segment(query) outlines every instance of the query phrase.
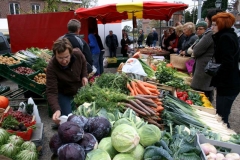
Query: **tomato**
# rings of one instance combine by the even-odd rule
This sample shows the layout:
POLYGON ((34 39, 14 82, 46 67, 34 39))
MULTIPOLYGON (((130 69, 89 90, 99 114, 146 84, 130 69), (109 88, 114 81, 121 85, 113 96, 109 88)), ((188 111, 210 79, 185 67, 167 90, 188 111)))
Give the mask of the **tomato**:
POLYGON ((188 95, 187 94, 183 94, 183 96, 181 96, 185 99, 183 100, 186 101, 188 97, 188 95))
POLYGON ((186 100, 185 102, 189 104, 190 105, 194 104, 193 103, 192 100, 186 100))

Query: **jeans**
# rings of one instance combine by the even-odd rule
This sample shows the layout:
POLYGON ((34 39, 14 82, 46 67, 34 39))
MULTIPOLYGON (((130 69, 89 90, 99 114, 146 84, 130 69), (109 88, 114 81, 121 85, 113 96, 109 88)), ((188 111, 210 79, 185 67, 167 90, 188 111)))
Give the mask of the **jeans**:
POLYGON ((99 61, 100 53, 98 54, 92 54, 93 64, 96 68, 97 70, 96 74, 94 75, 99 75, 100 74, 100 70, 99 61))
POLYGON ((223 122, 226 123, 229 128, 230 128, 230 124, 229 124, 228 120, 232 105, 234 101, 237 96, 238 95, 230 96, 218 96, 217 94, 216 99, 216 108, 217 114, 219 114, 222 118, 223 122))
POLYGON ((60 93, 58 93, 58 102, 60 106, 61 110, 61 115, 65 115, 68 116, 68 114, 72 113, 72 108, 71 103, 73 100, 73 96, 67 96, 60 93))
POLYGON ((154 40, 153 39, 153 43, 152 46, 155 47, 156 47, 156 42, 158 41, 154 40))
POLYGON ((113 50, 109 49, 110 55, 110 57, 116 57, 116 49, 113 50))
POLYGON ((104 71, 103 63, 103 59, 104 51, 101 51, 100 54, 99 59, 99 63, 100 73, 101 75, 104 71))

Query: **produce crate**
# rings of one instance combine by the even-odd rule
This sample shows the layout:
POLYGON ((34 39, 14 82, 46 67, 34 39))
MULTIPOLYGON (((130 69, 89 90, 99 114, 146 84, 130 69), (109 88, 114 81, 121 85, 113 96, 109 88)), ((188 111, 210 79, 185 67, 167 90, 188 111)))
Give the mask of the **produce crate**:
POLYGON ((192 107, 200 110, 214 115, 216 114, 216 109, 214 108, 208 108, 203 106, 191 105, 192 107))
POLYGON ((33 129, 32 128, 28 128, 28 130, 26 131, 19 131, 7 130, 8 132, 16 135, 22 138, 23 138, 23 140, 27 141, 31 140, 32 135, 33 131, 33 129))
POLYGON ((25 74, 20 74, 14 71, 14 69, 18 68, 19 67, 26 67, 31 68, 29 65, 24 62, 21 62, 21 63, 14 65, 9 66, 9 67, 12 71, 16 73, 16 76, 20 75, 27 76, 28 76, 35 73, 36 71, 30 74, 26 75, 27 74, 23 75, 25 74))
POLYGON ((40 73, 44 73, 40 71, 37 71, 37 72, 26 77, 28 77, 28 84, 27 86, 23 86, 30 90, 42 96, 45 96, 44 93, 46 89, 46 85, 37 83, 37 82, 33 80, 35 76, 39 74, 40 73))
MULTIPOLYGON (((9 53, 5 53, 7 54, 0 55, 1 56, 2 56, 5 57, 3 56, 11 57, 15 60, 17 61, 18 59, 14 57, 9 53)), ((0 62, 0 69, 1 67, 2 66, 7 64, 1 64, 0 62)))
MULTIPOLYGON (((12 109, 9 105, 4 112, 0 122, 0 127, 2 122, 3 122, 4 118, 8 116, 10 111, 12 111, 12 109)), ((33 116, 30 124, 23 124, 27 127, 30 127, 36 124, 35 118, 34 114, 33 116)))
POLYGON ((108 63, 107 68, 117 68, 122 62, 125 63, 127 61, 128 57, 122 57, 110 58, 108 57, 107 59, 108 63))
POLYGON ((231 143, 224 142, 218 141, 207 139, 206 139, 204 135, 200 134, 196 134, 195 145, 199 147, 200 147, 201 151, 201 159, 203 160, 207 160, 206 156, 203 150, 200 146, 201 144, 205 143, 209 143, 217 147, 222 147, 230 150, 230 153, 236 153, 240 154, 240 145, 235 144, 231 143))

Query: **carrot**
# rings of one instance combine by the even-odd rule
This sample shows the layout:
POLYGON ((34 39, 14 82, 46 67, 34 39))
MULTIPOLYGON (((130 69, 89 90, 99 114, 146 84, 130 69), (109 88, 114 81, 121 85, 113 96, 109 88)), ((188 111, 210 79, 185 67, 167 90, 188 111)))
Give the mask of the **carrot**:
POLYGON ((139 100, 137 99, 134 100, 134 101, 143 108, 148 111, 151 115, 155 115, 155 111, 154 111, 150 108, 148 107, 139 100))
POLYGON ((163 105, 164 104, 160 101, 155 104, 159 105, 163 105))
POLYGON ((144 112, 134 107, 130 104, 126 103, 123 103, 124 106, 132 109, 137 113, 141 115, 147 116, 145 115, 148 115, 144 112))
POLYGON ((151 92, 158 92, 158 90, 153 88, 145 87, 151 92))
POLYGON ((147 87, 157 89, 157 86, 149 83, 147 82, 143 82, 144 86, 147 87))
POLYGON ((129 103, 134 107, 144 112, 148 115, 150 116, 152 114, 147 111, 149 110, 147 110, 141 106, 133 100, 128 100, 129 103))
POLYGON ((150 96, 151 92, 143 85, 142 81, 138 80, 136 81, 139 88, 144 94, 149 94, 150 96))
POLYGON ((163 111, 164 109, 165 108, 160 105, 158 105, 156 111, 157 109, 157 112, 163 111))
POLYGON ((146 102, 154 104, 154 103, 151 99, 143 97, 144 96, 138 95, 136 96, 134 96, 134 98, 140 100, 142 102, 146 102))
POLYGON ((131 81, 130 84, 135 94, 136 96, 138 92, 137 93, 135 82, 133 81, 131 81))
POLYGON ((141 90, 137 87, 136 88, 138 94, 136 95, 143 94, 141 90))
POLYGON ((129 83, 127 83, 127 87, 130 91, 131 93, 130 94, 131 96, 135 96, 134 90, 132 88, 129 83))
POLYGON ((156 105, 153 101, 153 103, 148 103, 150 102, 143 101, 144 104, 148 106, 151 106, 157 108, 157 103, 156 105))
POLYGON ((147 98, 153 99, 157 99, 158 97, 159 96, 149 95, 139 94, 141 95, 137 95, 143 97, 149 99, 147 98))

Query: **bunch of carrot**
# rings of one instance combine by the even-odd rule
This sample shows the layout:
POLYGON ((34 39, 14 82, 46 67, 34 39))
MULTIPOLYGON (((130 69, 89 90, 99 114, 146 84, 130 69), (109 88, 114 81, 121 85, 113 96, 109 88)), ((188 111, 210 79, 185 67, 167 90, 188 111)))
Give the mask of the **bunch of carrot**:
POLYGON ((149 83, 138 80, 133 80, 131 81, 129 82, 131 83, 127 83, 127 87, 130 91, 130 95, 133 96, 140 94, 145 95, 154 95, 156 96, 160 94, 160 93, 157 88, 158 87, 154 85, 149 83))
POLYGON ((155 85, 145 82, 138 80, 132 80, 131 82, 127 84, 127 88, 130 90, 130 94, 135 97, 134 98, 133 100, 129 100, 128 103, 125 104, 125 106, 130 108, 132 109, 142 117, 150 123, 157 125, 160 120, 161 122, 161 117, 160 119, 161 114, 164 109, 163 105, 161 101, 158 97, 158 96, 160 93, 155 85))

